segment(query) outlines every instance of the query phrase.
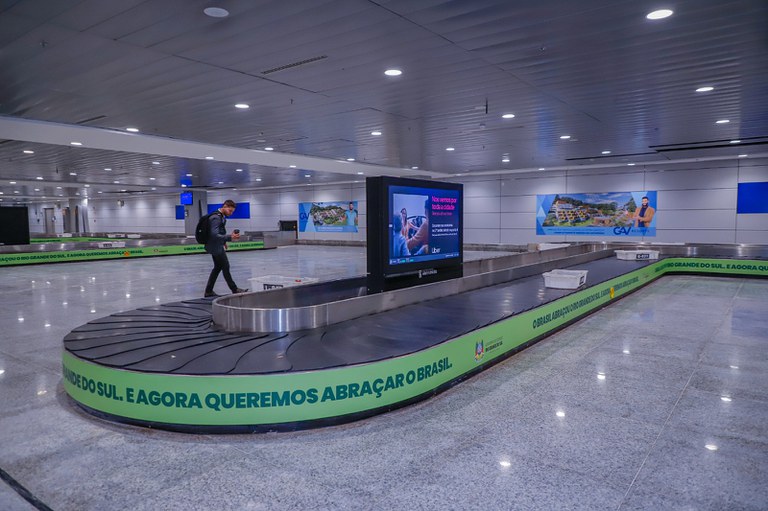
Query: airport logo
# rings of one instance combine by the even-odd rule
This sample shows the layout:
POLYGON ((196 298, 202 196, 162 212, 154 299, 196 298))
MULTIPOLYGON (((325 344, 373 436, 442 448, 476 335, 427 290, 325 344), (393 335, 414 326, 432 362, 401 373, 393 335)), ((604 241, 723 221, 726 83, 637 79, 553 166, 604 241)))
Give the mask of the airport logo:
POLYGON ((474 357, 476 361, 477 362, 478 362, 483 358, 485 353, 484 343, 481 339, 481 341, 476 343, 475 348, 475 352, 474 357))

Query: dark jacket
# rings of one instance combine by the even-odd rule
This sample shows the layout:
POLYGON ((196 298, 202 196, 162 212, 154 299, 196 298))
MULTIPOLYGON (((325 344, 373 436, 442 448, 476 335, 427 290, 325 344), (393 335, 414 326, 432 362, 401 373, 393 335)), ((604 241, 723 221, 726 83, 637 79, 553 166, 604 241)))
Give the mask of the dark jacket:
POLYGON ((224 245, 231 240, 231 236, 226 234, 226 218, 222 213, 216 212, 209 217, 209 234, 208 241, 205 246, 206 252, 213 255, 223 254, 225 250, 224 245))

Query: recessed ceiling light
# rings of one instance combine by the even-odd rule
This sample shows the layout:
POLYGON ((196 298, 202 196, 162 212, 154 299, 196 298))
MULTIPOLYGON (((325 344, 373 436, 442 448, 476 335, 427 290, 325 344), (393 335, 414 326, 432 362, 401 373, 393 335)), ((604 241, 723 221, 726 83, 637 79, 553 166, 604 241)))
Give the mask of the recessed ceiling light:
POLYGON ((714 90, 714 87, 710 86, 703 86, 696 89, 696 92, 708 92, 714 90))
POLYGON ((223 181, 219 181, 218 184, 224 184, 224 182, 223 181))
POLYGON ((265 147, 264 150, 268 151, 272 151, 275 149, 272 147, 265 147))
POLYGON ((538 168, 539 172, 540 171, 546 170, 546 169, 542 167, 543 168, 538 168))
POLYGON ((716 445, 712 444, 707 444, 706 443, 705 448, 709 450, 714 451, 718 450, 718 448, 716 445))
POLYGON ((385 75, 390 76, 400 76, 402 73, 402 71, 398 69, 387 69, 384 73, 385 75))
POLYGON ((30 150, 23 150, 23 153, 26 154, 34 154, 34 151, 30 150))
POLYGON ((355 158, 347 158, 346 161, 351 162, 355 161, 355 158))
POLYGON ((611 151, 607 150, 603 151, 600 153, 604 155, 611 154, 611 151))
POLYGON ((155 177, 151 177, 148 179, 152 180, 156 180, 156 178, 155 177))
POLYGON ((193 174, 189 173, 188 173, 184 175, 186 175, 186 177, 193 177, 193 174))
POLYGON ((16 181, 10 181, 9 184, 14 185, 16 184, 16 181))
POLYGON ((119 184, 119 181, 113 181, 114 184, 119 184))
POLYGON ((737 156, 740 158, 744 158, 749 156, 746 154, 741 154, 737 156))
POLYGON ((71 176, 75 176, 78 174, 74 172, 70 172, 69 175, 71 176))
POLYGON ((556 414, 556 416, 561 418, 564 417, 565 417, 565 412, 561 411, 557 411, 556 414))
POLYGON ((237 172, 242 172, 243 170, 242 168, 238 168, 234 170, 237 172))
POLYGON ((515 114, 509 113, 507 113, 502 115, 502 118, 506 119, 510 119, 515 117, 515 114))
POLYGON ((38 192, 41 190, 39 188, 35 188, 34 191, 38 192))
POLYGON ((572 138, 571 137, 570 135, 569 135, 563 135, 558 138, 565 140, 572 138))
POLYGON ((667 9, 660 9, 662 10, 657 10, 650 13, 646 15, 646 18, 652 20, 664 19, 672 15, 674 11, 667 9))
POLYGON ((89 184, 85 184, 84 187, 87 188, 91 186, 89 184))
POLYGON ((732 398, 728 396, 721 396, 721 398, 720 399, 725 402, 731 402, 732 400, 732 398))
POLYGON ((160 162, 158 161, 152 161, 152 164, 155 165, 160 165, 160 162))
POLYGON ((43 180, 43 177, 42 176, 38 176, 37 178, 36 176, 36 180, 43 180))
POLYGON ((113 169, 109 168, 104 168, 105 171, 110 171, 113 169))
POLYGON ((70 142, 71 145, 76 146, 80 146, 84 145, 80 142, 72 141, 74 142, 70 142))
POLYGON ((99 194, 100 194, 104 193, 101 191, 96 192, 99 194))
POLYGON ((509 158, 505 158, 503 159, 502 160, 503 163, 508 163, 510 162, 509 158))
POLYGON ((358 171, 357 173, 358 175, 362 175, 365 173, 361 171, 358 171))
POLYGON ((215 158, 212 156, 206 156, 205 159, 208 160, 212 160, 215 158))
POLYGON ((626 165, 630 166, 634 166, 637 164, 633 163, 629 163, 626 165))
POLYGON ((309 174, 305 174, 304 176, 305 178, 309 178, 312 176, 309 174))
POLYGON ((740 140, 732 140, 728 143, 735 144, 739 143, 742 141, 740 140))
POLYGON ((127 130, 126 131, 134 133, 139 132, 139 129, 134 127, 129 127, 125 129, 127 130))
POLYGON ((62 187, 61 186, 57 186, 56 189, 62 189, 62 187))
POLYGON ((295 165, 289 165, 289 168, 297 168, 297 166, 295 165))
POLYGON ((182 189, 183 188, 185 188, 188 186, 185 184, 181 184, 182 189))
POLYGON ((217 7, 209 7, 204 9, 203 13, 210 17, 217 18, 223 18, 229 16, 229 11, 223 8, 217 7))
POLYGON ((730 120, 726 119, 716 120, 716 124, 725 124, 730 122, 730 120))
POLYGON ((15 194, 21 193, 18 191, 14 191, 15 194))
POLYGON ((456 149, 453 147, 448 147, 447 146, 446 151, 453 151, 456 149))
POLYGON ((413 170, 417 170, 420 168, 417 166, 412 166, 411 169, 413 170))
POLYGON ((120 192, 127 192, 127 190, 125 189, 121 189, 120 192))
MULTIPOLYGON (((151 190, 154 190, 152 191, 156 190, 156 187, 152 187, 151 190)), ((101 193, 100 191, 99 193, 101 193)))
POLYGON ((262 178, 257 178, 255 179, 257 182, 261 182, 262 180, 262 178))
POLYGON ((373 131, 372 130, 371 135, 375 136, 379 136, 383 134, 382 133, 381 131, 373 131))
POLYGON ((243 103, 237 103, 239 104, 235 104, 234 106, 239 109, 248 109, 251 107, 247 104, 243 103))

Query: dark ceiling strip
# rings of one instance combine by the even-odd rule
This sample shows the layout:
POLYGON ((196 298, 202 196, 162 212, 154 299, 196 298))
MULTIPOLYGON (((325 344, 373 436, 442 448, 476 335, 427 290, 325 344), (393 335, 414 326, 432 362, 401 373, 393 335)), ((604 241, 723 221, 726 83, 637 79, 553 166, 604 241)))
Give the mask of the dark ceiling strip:
POLYGON ((564 160, 569 161, 591 160, 604 159, 608 159, 620 157, 628 157, 650 155, 654 155, 658 153, 654 151, 653 152, 633 153, 622 154, 600 155, 585 157, 571 158, 567 158, 564 160))
POLYGON ((74 124, 81 125, 86 124, 94 121, 99 120, 106 118, 106 115, 102 115, 98 116, 78 121, 74 124))
MULTIPOLYGON (((732 139, 717 140, 671 144, 655 145, 651 145, 648 147, 654 149, 661 148, 690 146, 720 144, 735 145, 729 142, 735 138, 730 138, 732 139)), ((738 145, 742 145, 751 141, 761 141, 768 140, 768 136, 757 136, 753 137, 736 138, 741 141, 738 145)))
POLYGON ((715 144, 704 146, 673 147, 666 148, 662 149, 655 150, 660 153, 666 152, 681 151, 691 151, 698 150, 719 148, 730 147, 735 149, 740 147, 747 146, 753 146, 764 145, 768 144, 768 141, 758 142, 750 142, 746 143, 742 142, 738 144, 715 144))
POLYGON ((326 54, 319 56, 292 63, 270 69, 261 72, 262 75, 265 75, 289 69, 297 67, 314 62, 328 58, 326 54))

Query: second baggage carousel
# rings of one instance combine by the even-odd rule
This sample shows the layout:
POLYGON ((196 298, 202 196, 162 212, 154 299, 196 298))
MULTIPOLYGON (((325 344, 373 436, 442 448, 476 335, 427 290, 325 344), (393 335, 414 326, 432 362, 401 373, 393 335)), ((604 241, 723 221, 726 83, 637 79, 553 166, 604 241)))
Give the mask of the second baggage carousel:
MULTIPOLYGON (((368 313, 354 304, 356 299, 365 299, 364 278, 296 288, 290 293, 275 291, 218 299, 222 302, 264 303, 278 297, 293 296, 290 310, 336 302, 335 316, 312 317, 313 328, 294 328, 287 325, 267 331, 232 331, 213 321, 211 300, 202 299, 149 307, 101 318, 75 329, 64 340, 64 384, 69 395, 88 412, 113 420, 180 431, 205 432, 245 432, 298 429, 346 422, 390 410, 433 395, 612 301, 671 271, 682 272, 768 276, 764 249, 681 247, 668 248, 660 261, 621 261, 613 258, 613 247, 600 245, 575 247, 545 255, 537 254, 535 262, 498 268, 479 266, 454 285, 456 293, 430 292, 432 284, 409 289, 399 297, 382 293, 368 313), (587 286, 574 290, 546 289, 540 273, 555 268, 588 269, 587 286), (345 320, 344 308, 354 309, 345 320)), ((518 264, 532 256, 518 255, 518 264)))

